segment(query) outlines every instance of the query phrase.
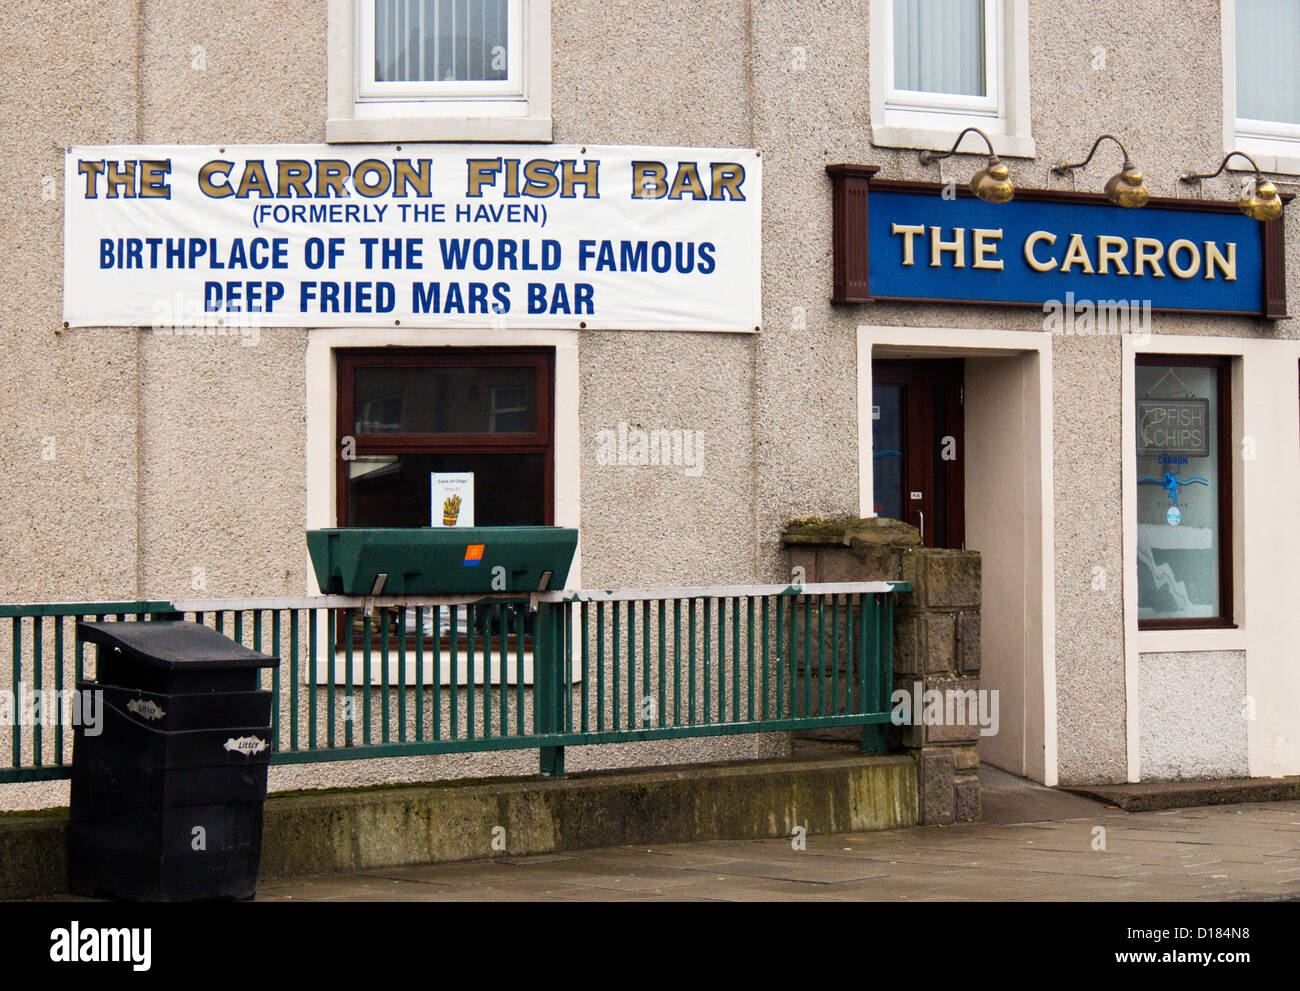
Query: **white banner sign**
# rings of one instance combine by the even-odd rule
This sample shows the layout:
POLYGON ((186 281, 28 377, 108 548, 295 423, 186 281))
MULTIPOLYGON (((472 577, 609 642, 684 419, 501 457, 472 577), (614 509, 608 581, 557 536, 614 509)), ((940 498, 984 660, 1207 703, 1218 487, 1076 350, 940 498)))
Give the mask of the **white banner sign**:
POLYGON ((756 331, 760 323, 761 164, 753 150, 572 146, 403 144, 348 146, 113 146, 72 148, 66 159, 64 320, 71 326, 199 327, 250 322, 259 326, 330 327, 485 327, 756 331))

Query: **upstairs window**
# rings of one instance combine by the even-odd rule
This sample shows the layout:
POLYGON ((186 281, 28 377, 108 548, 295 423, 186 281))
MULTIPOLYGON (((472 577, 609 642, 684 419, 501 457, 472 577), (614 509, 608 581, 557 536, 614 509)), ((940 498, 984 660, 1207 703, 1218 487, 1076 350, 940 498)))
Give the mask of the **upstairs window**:
POLYGON ((868 51, 870 56, 872 137, 876 146, 948 150, 957 134, 966 127, 978 127, 994 138, 998 154, 1029 158, 1036 154, 1031 134, 1028 61, 1028 0, 872 0, 868 51))
POLYGON ((358 96, 362 99, 457 99, 523 95, 522 71, 524 42, 522 28, 522 0, 374 0, 361 4, 358 57, 360 74, 358 96))
POLYGON ((887 105, 891 108, 997 115, 1000 110, 998 75, 999 6, 998 0, 892 0, 892 80, 887 105))
POLYGON ((1300 172, 1300 60, 1296 57, 1300 28, 1300 0, 1225 0, 1223 9, 1225 92, 1225 150, 1239 149, 1255 156, 1266 171, 1300 172))
POLYGON ((550 141, 550 0, 329 0, 329 115, 325 134, 329 142, 403 141, 550 141))

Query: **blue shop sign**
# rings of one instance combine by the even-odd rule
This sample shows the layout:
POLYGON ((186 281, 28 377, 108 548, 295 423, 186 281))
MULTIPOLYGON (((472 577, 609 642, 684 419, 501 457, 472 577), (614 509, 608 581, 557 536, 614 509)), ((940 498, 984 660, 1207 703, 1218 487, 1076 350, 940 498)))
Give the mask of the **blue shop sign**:
POLYGON ((1063 300, 1144 305, 1156 310, 1285 317, 1281 220, 1262 224, 1241 214, 1233 203, 1155 198, 1141 210, 1116 207, 1100 195, 1018 189, 1015 201, 994 205, 937 184, 873 180, 871 167, 833 166, 828 169, 835 181, 835 301, 845 302, 892 301, 1041 306, 1063 300))

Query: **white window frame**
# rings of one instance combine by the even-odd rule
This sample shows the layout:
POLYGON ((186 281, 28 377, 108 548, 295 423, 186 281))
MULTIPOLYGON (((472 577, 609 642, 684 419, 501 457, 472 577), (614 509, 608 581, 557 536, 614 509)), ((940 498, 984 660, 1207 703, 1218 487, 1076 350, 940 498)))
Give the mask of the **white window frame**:
POLYGON ((552 141, 550 0, 510 0, 511 32, 509 79, 498 81, 375 82, 373 78, 374 42, 374 0, 328 0, 328 115, 325 140, 332 143, 432 141, 548 142, 552 141))
MULTIPOLYGON (((1224 106, 1224 152, 1242 151, 1254 156, 1262 171, 1289 174, 1300 174, 1300 125, 1283 122, 1262 121, 1237 117, 1235 0, 1221 0, 1221 24, 1224 106)), ((1228 164, 1229 171, 1252 171, 1240 159, 1234 159, 1228 164)))
POLYGON ((895 84, 897 63, 894 48, 896 3, 884 3, 886 22, 885 31, 888 87, 885 103, 887 113, 896 111, 899 116, 910 113, 931 114, 935 113, 1000 117, 1004 86, 1002 80, 1002 57, 999 43, 1003 32, 1001 0, 986 0, 984 7, 984 40, 985 96, 899 89, 895 84))
POLYGON ((1142 740, 1140 674, 1143 655, 1241 651, 1246 656, 1246 695, 1260 701, 1259 717, 1247 721, 1250 776, 1293 774, 1297 750, 1277 752, 1276 741, 1295 711, 1294 644, 1300 636, 1300 622, 1293 604, 1293 584, 1278 577, 1290 574, 1291 563, 1300 551, 1300 529, 1295 524, 1294 495, 1300 476, 1300 450, 1296 445, 1296 370, 1300 355, 1300 341, 1237 337, 1170 335, 1122 335, 1121 436, 1126 439, 1122 450, 1123 574, 1137 575, 1137 462, 1135 438, 1135 358, 1137 354, 1219 355, 1232 359, 1231 380, 1232 449, 1240 452, 1247 437, 1253 438, 1258 450, 1274 454, 1246 461, 1238 455, 1232 471, 1233 613, 1236 628, 1138 630, 1137 582, 1124 582, 1129 779, 1138 782, 1142 740))
POLYGON ((524 98, 523 70, 525 49, 527 44, 523 29, 523 11, 527 0, 507 0, 507 68, 508 78, 502 81, 484 80, 376 81, 374 77, 375 53, 375 0, 356 3, 357 23, 356 36, 357 100, 369 102, 442 101, 464 101, 468 99, 510 99, 518 101, 524 98))
POLYGON ((978 97, 899 90, 894 87, 893 0, 870 0, 870 83, 873 145, 881 147, 948 150, 959 132, 969 126, 979 127, 991 136, 999 155, 1032 158, 1037 153, 1031 133, 1028 58, 1028 0, 987 0, 985 16, 985 44, 986 96, 978 97))

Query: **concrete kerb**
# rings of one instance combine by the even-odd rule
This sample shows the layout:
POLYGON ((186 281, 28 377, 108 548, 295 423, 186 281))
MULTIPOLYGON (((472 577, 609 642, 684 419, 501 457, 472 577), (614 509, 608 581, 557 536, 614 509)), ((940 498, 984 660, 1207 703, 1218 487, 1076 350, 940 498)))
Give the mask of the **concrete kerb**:
POLYGON ((1105 785, 1064 785, 1061 789, 1115 806, 1127 812, 1155 811, 1216 805, 1299 800, 1300 796, 1300 775, 1276 778, 1247 778, 1105 785))
MULTIPOLYGON (((796 826, 814 834, 892 829, 920 824, 917 764, 911 755, 859 756, 595 772, 558 779, 524 778, 445 782, 269 796, 265 808, 261 878, 554 852, 613 846, 792 836, 796 826)), ((11 899, 58 894, 67 891, 66 810, 0 815, 0 898, 11 899)))

